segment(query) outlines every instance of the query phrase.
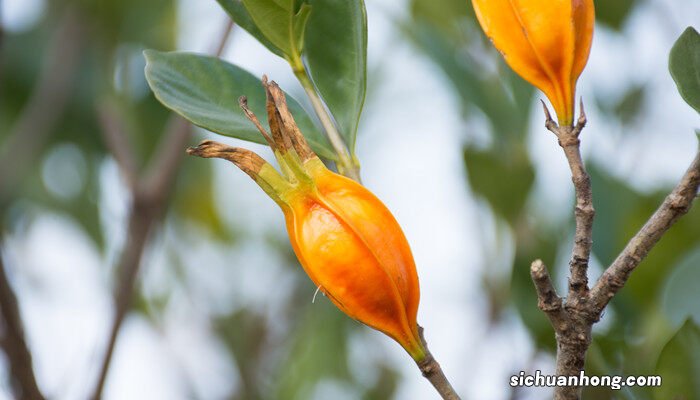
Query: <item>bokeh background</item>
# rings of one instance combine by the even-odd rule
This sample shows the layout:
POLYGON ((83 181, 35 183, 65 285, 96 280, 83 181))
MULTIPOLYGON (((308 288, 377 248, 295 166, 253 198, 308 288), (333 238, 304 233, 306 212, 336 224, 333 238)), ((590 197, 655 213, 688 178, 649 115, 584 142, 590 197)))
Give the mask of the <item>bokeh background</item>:
MULTIPOLYGON (((551 394, 550 389, 510 389, 507 378, 520 371, 553 372, 553 331, 536 306, 536 297, 528 275, 530 261, 541 257, 554 273, 559 288, 564 288, 573 230, 571 182, 565 160, 553 136, 544 129, 539 98, 544 97, 511 73, 482 35, 466 0, 368 0, 369 36, 369 85, 357 146, 365 184, 388 205, 402 225, 414 251, 423 293, 418 317, 433 352, 464 399, 540 399, 551 394)), ((39 386, 52 399, 85 399, 94 387, 114 312, 115 266, 125 245, 132 200, 130 189, 106 143, 99 112, 107 105, 128 137, 137 169, 143 172, 165 144, 169 112, 154 99, 144 79, 142 49, 210 51, 226 25, 226 16, 214 0, 0 0, 0 243, 5 271, 17 294, 39 386)), ((186 158, 181 162, 162 217, 147 239, 133 303, 120 334, 104 392, 104 399, 434 399, 434 391, 399 345, 342 315, 322 295, 312 301, 316 288, 302 272, 288 244, 281 212, 248 177, 225 162, 186 158)), ((682 101, 666 68, 669 49, 686 26, 700 23, 700 2, 671 0, 597 0, 597 23, 591 58, 578 86, 590 120, 581 145, 592 176, 596 210, 592 279, 596 278, 653 211, 690 162, 697 147, 698 115, 682 101)), ((594 328, 595 339, 587 358, 588 374, 655 375, 662 350, 690 314, 700 323, 697 283, 700 279, 700 209, 694 208, 656 247, 594 328)), ((257 75, 268 74, 303 104, 305 98, 288 65, 235 26, 223 56, 257 75)), ((619 391, 588 388, 585 396, 598 399, 658 399, 653 389, 631 388, 619 391)), ((6 358, 0 356, 0 399, 13 399, 6 358)), ((243 144, 271 159, 271 154, 263 145, 243 144)), ((189 142, 216 136, 198 129, 189 142)))

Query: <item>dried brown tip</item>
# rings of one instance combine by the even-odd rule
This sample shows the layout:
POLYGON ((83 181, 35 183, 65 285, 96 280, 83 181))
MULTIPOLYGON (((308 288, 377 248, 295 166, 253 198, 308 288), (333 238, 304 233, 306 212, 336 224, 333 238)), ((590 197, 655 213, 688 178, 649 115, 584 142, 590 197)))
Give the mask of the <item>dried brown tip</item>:
POLYGON ((284 133, 283 129, 283 125, 278 115, 275 103, 269 90, 270 86, 266 75, 263 75, 262 81, 266 94, 266 111, 268 115, 268 121, 274 144, 274 148, 284 152, 293 147, 291 142, 284 133))
POLYGON ((264 83, 266 87, 266 91, 268 95, 268 113, 272 121, 273 117, 270 114, 271 108, 275 110, 274 118, 275 122, 279 127, 283 133, 286 143, 291 145, 296 151, 302 160, 305 161, 315 156, 297 125, 292 115, 289 111, 284 93, 274 81, 268 84, 264 83))
POLYGON ((190 155, 206 158, 220 158, 230 161, 253 179, 257 179, 258 174, 262 168, 267 162, 254 152, 241 148, 233 147, 217 142, 209 140, 205 140, 195 147, 189 147, 186 152, 190 155))
POLYGON ((544 100, 540 99, 541 103, 542 104, 545 116, 545 127, 549 130, 555 133, 557 128, 557 123, 553 120, 550 112, 544 100))
POLYGON ((580 109, 580 114, 577 122, 576 129, 579 132, 584 128, 587 122, 587 118, 584 106, 583 98, 581 96, 579 105, 580 109))
POLYGON ((275 145, 272 138, 261 124, 256 115, 249 109, 246 95, 239 98, 239 105, 248 119, 252 122, 263 136, 267 142, 269 146, 274 149, 275 145))

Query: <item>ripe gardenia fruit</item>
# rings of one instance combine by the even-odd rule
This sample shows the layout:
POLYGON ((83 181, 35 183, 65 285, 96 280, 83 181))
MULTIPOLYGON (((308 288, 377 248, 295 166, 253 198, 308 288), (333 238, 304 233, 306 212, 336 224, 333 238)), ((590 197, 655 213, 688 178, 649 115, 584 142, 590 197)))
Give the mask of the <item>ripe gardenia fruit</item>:
POLYGON ((587 62, 591 45, 595 18, 593 0, 471 0, 482 28, 513 70, 526 80, 544 92, 556 110, 560 125, 571 125, 573 121, 576 83, 587 62))
POLYGON ((241 98, 241 106, 248 117, 266 138, 280 165, 283 174, 278 173, 272 166, 255 153, 244 149, 231 147, 212 141, 205 141, 197 147, 188 149, 189 154, 210 158, 222 158, 232 162, 251 177, 281 208, 285 216, 288 233, 293 249, 304 269, 316 286, 341 310, 349 316, 392 337, 418 362, 426 358, 426 351, 421 341, 416 320, 419 298, 419 286, 414 261, 407 241, 399 225, 385 205, 363 186, 354 181, 330 171, 310 148, 288 110, 284 94, 274 82, 269 83, 263 78, 267 99, 267 110, 271 134, 267 133, 255 116, 247 107, 245 98, 241 98))

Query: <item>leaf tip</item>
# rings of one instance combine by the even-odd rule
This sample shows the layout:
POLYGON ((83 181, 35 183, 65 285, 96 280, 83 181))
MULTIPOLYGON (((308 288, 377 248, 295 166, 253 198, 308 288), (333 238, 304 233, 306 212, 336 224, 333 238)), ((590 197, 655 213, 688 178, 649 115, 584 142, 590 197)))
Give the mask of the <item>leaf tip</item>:
POLYGON ((156 56, 162 52, 152 49, 146 49, 144 50, 143 51, 143 55, 148 65, 156 56))

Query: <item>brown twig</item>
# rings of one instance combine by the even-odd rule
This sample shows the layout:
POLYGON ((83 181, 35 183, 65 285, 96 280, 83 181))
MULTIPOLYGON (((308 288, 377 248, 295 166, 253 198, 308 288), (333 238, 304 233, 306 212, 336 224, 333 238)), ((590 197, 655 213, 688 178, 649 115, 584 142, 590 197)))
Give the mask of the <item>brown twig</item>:
POLYGON ((561 329, 566 318, 563 311, 563 301, 556 291, 551 281, 551 279, 546 267, 541 260, 535 260, 531 265, 531 277, 535 285, 538 297, 538 308, 545 313, 556 328, 561 329))
POLYGON ((100 126, 103 139, 109 151, 119 167, 121 173, 126 180, 129 188, 133 191, 136 183, 137 167, 137 163, 134 155, 134 151, 129 141, 119 113, 114 104, 106 103, 99 104, 96 110, 98 123, 100 126))
POLYGON ((587 121, 582 101, 581 103, 581 114, 575 126, 558 126, 553 120, 547 108, 543 103, 546 119, 545 126, 557 136, 559 144, 563 149, 569 165, 575 190, 576 203, 575 210, 575 218, 576 224, 570 269, 569 287, 567 299, 567 305, 574 306, 576 302, 580 301, 589 293, 587 272, 592 243, 592 226, 595 212, 593 206, 590 178, 586 170, 581 156, 579 136, 587 121))
MULTIPOLYGON (((63 113, 71 95, 71 90, 83 45, 83 26, 75 9, 69 8, 60 19, 43 64, 38 80, 28 101, 17 119, 0 151, 0 207, 9 202, 13 190, 38 153, 45 143, 63 113)), ((44 398, 37 384, 32 367, 32 357, 24 337, 23 325, 16 296, 9 282, 3 261, 0 254, 0 312, 1 322, 0 345, 7 356, 13 391, 16 398, 33 400, 44 398)))
MULTIPOLYGON (((557 346, 556 369, 556 376, 574 376, 579 374, 584 367, 586 353, 591 341, 591 331, 593 323, 585 306, 585 301, 577 302, 573 307, 566 303, 556 294, 545 265, 539 259, 531 264, 531 277, 536 287, 538 298, 538 306, 547 316, 555 331, 557 346)), ((580 387, 556 387, 554 395, 555 400, 570 400, 579 399, 580 393, 580 387)))
MULTIPOLYGON (((140 178, 135 178, 132 188, 132 204, 129 220, 127 242, 121 255, 117 269, 120 275, 115 294, 115 312, 104 357, 102 361, 96 385, 90 398, 96 400, 101 398, 119 333, 124 319, 130 307, 139 271, 144 250, 154 226, 160 221, 164 213, 175 176, 184 154, 182 149, 189 140, 192 131, 191 126, 187 121, 174 115, 170 118, 158 147, 159 151, 154 157, 147 170, 140 178)), ((216 46, 218 56, 225 49, 227 41, 233 28, 233 21, 228 20, 222 36, 216 46)), ((125 143, 125 140, 112 140, 107 142, 113 151, 123 151, 115 147, 115 143, 125 143)), ((114 129, 105 133, 109 135, 121 135, 125 132, 114 129)), ((124 157, 115 154, 118 163, 124 163, 124 157)))
POLYGON ((117 268, 119 275, 118 285, 115 291, 115 312, 105 354, 100 367, 97 384, 90 399, 100 399, 102 392, 105 383, 120 328, 130 306, 136 279, 141 262, 143 252, 153 226, 161 215, 162 208, 156 203, 152 203, 137 190, 133 195, 133 203, 131 209, 127 234, 127 241, 118 263, 117 268))
POLYGON ((698 195, 698 190, 700 186, 700 150, 679 183, 640 230, 628 243, 620 254, 601 276, 592 289, 590 295, 591 304, 595 311, 600 314, 613 296, 624 286, 633 271, 665 233, 678 219, 689 211, 695 199, 698 195))
MULTIPOLYGON (((556 374, 560 376, 576 376, 583 370, 587 350, 591 342, 592 325, 599 320, 605 307, 611 299, 624 285, 633 271, 668 229, 683 215, 687 213, 698 194, 700 183, 700 151, 677 186, 642 228, 630 241, 623 251, 589 291, 587 272, 592 243, 592 228, 594 213, 590 180, 581 157, 579 135, 587 120, 581 104, 581 115, 576 126, 559 126, 554 122, 545 106, 546 127, 556 135, 569 163, 576 195, 575 219, 576 227, 571 261, 568 294, 565 302, 557 295, 545 266, 540 260, 533 262, 530 273, 538 295, 538 306, 548 317, 555 331, 557 344, 556 374)), ((556 387, 554 394, 555 400, 578 400, 581 394, 580 387, 556 387)))
POLYGON ((418 367, 425 378, 429 381, 444 400, 460 400, 460 398, 444 374, 440 365, 434 358, 428 348, 427 342, 424 337, 424 330, 420 325, 418 328, 421 341, 423 343, 426 353, 426 357, 421 362, 417 362, 418 367))
MULTIPOLYGON (((561 305, 562 301, 555 293, 544 264, 536 261, 531 267, 531 276, 538 292, 538 303, 549 319, 555 331, 557 345, 556 374, 560 376, 577 376, 584 367, 586 352, 591 342, 591 331, 594 320, 588 307, 588 266, 592 244, 592 228, 594 213, 590 180, 581 156, 579 136, 587 121, 582 102, 581 113, 576 125, 560 126, 553 120, 544 102, 545 127, 556 135, 559 144, 563 150, 570 168, 576 197, 575 214, 575 233, 571 259, 569 263, 570 274, 566 301, 561 305)), ((556 387, 554 395, 556 400, 571 400, 580 398, 580 387, 556 387)))
POLYGON ((234 21, 229 18, 225 24, 221 32, 218 37, 221 38, 213 44, 210 52, 218 57, 222 56, 228 44, 228 40, 233 29, 234 25, 234 21))
POLYGON ((0 344, 8 360, 11 378, 11 385, 15 398, 30 400, 43 400, 44 398, 37 384, 32 367, 32 357, 25 339, 23 325, 19 308, 17 298, 10 284, 3 261, 2 254, 0 254, 0 344))
MULTIPOLYGON (((161 219, 165 210, 172 185, 182 157, 162 150, 148 169, 147 173, 142 178, 135 181, 132 190, 132 203, 127 234, 127 242, 121 255, 117 269, 119 276, 118 285, 115 291, 115 313, 104 357, 99 371, 98 380, 91 399, 100 399, 101 395, 108 373, 117 339, 124 319, 130 307, 144 249, 153 228, 161 219)), ((191 125, 181 117, 173 115, 170 119, 163 138, 159 144, 159 148, 171 150, 172 143, 179 143, 183 145, 188 141, 191 134, 191 125)))

